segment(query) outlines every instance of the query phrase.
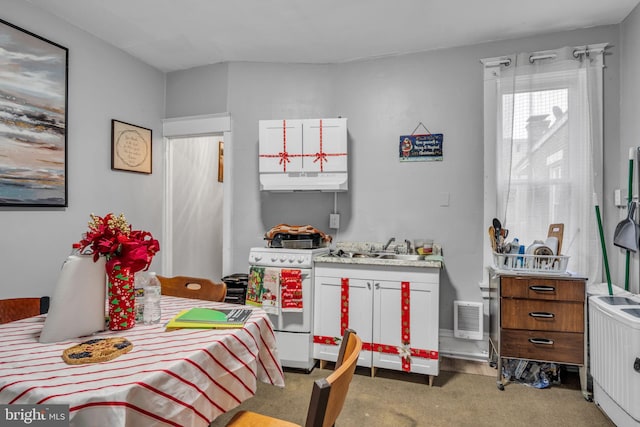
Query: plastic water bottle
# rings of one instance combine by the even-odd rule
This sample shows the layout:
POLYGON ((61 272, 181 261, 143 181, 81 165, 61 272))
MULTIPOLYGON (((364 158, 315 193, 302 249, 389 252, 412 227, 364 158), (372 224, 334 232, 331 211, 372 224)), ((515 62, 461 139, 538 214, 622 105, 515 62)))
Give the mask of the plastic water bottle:
POLYGON ((148 282, 149 277, 148 272, 144 271, 139 271, 134 274, 135 292, 135 319, 137 323, 144 323, 144 289, 148 282))
POLYGON ((148 280, 145 284, 144 289, 144 324, 155 324, 160 322, 161 314, 161 308, 160 304, 161 294, 161 286, 159 280, 154 272, 148 272, 148 280))

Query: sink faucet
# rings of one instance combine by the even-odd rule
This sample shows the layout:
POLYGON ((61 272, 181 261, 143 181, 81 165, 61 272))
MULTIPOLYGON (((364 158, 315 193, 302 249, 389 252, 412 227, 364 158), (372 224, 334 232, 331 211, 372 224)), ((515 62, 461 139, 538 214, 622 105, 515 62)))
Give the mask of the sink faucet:
POLYGON ((387 251, 391 243, 395 241, 395 237, 391 237, 387 243, 383 246, 383 251, 387 251))

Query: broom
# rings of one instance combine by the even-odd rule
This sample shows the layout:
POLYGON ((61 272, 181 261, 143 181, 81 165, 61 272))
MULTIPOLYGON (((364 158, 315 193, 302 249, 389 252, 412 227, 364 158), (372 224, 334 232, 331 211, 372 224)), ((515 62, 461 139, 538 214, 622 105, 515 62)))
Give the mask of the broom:
POLYGON ((603 260, 605 269, 609 294, 610 296, 614 294, 613 293, 610 275, 609 266, 604 235, 601 216, 599 206, 597 200, 597 196, 594 192, 593 198, 599 233, 603 256, 603 260))
MULTIPOLYGON (((635 148, 631 147, 629 152, 628 171, 628 203, 633 203, 632 185, 633 179, 633 158, 635 154, 635 148)), ((629 291, 629 284, 630 262, 630 256, 631 252, 628 248, 626 251, 625 266, 625 291, 629 291)))

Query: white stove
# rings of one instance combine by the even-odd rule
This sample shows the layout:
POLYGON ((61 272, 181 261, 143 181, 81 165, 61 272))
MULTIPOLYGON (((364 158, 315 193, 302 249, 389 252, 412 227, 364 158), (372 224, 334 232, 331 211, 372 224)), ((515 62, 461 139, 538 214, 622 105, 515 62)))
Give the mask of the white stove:
POLYGON ((311 371, 316 363, 313 357, 313 308, 314 304, 313 297, 314 292, 313 257, 330 252, 329 248, 301 249, 255 247, 250 249, 249 258, 249 263, 252 268, 258 268, 283 270, 300 269, 302 289, 302 310, 294 312, 286 311, 281 311, 277 314, 268 314, 274 326, 278 349, 278 354, 283 367, 297 368, 311 371))

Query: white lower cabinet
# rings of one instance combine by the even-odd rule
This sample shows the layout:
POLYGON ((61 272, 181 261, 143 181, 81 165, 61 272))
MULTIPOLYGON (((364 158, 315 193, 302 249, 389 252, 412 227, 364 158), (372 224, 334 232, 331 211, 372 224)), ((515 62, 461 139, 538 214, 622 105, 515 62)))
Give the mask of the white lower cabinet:
POLYGON ((357 365, 370 367, 374 376, 376 367, 425 374, 432 377, 439 374, 438 334, 439 330, 439 268, 400 267, 320 263, 315 266, 314 315, 314 358, 324 361, 336 361, 340 338, 345 327, 355 330, 363 341, 363 349, 357 365))

